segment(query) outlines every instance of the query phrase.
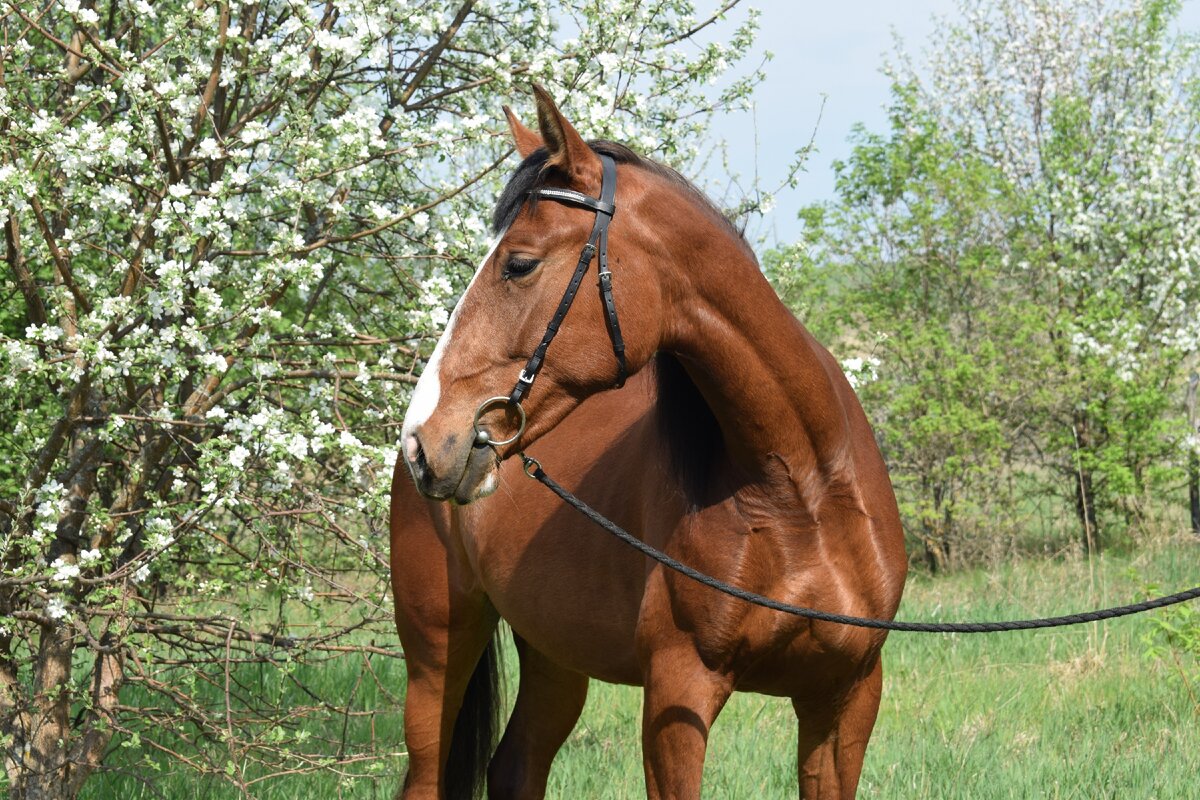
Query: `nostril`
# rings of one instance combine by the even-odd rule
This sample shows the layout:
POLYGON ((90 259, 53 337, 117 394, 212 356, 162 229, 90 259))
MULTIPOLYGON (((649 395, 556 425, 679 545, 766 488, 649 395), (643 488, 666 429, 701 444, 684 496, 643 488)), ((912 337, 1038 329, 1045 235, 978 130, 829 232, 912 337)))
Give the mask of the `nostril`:
POLYGON ((429 467, 425 451, 418 437, 414 434, 409 434, 404 440, 404 452, 406 460, 415 479, 420 483, 429 480, 429 467))

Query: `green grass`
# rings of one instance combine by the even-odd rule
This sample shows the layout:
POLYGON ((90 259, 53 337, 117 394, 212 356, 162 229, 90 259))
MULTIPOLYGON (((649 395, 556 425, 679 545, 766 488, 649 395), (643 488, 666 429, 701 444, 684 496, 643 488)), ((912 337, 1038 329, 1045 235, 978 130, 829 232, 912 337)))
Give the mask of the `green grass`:
MULTIPOLYGON (((956 636, 893 634, 885 650, 885 694, 860 787, 860 798, 1181 798, 1197 797, 1196 775, 1200 770, 1200 667, 1195 660, 1154 660, 1144 655, 1152 623, 1146 615, 1051 631, 956 636)), ((1087 561, 1028 561, 991 571, 976 570, 943 577, 911 576, 900 616, 906 619, 993 619, 1050 615, 1139 600, 1150 583, 1171 591, 1200 584, 1200 543, 1183 540, 1087 561)), ((714 798, 795 797, 795 723, 787 700, 736 694, 714 726, 704 778, 704 796, 714 798)), ((549 796, 557 798, 627 798, 644 796, 640 751, 640 691, 593 682, 585 714, 555 763, 549 796)), ((105 774, 90 782, 85 798, 222 798, 238 796, 216 778, 197 780, 144 748, 120 748, 112 765, 153 775, 153 791, 127 775, 105 774)), ((255 798, 390 798, 403 773, 403 758, 381 761, 379 774, 349 782, 331 774, 300 776, 256 787, 255 798)), ((332 696, 358 678, 349 664, 307 678, 332 696)), ((400 715, 394 711, 375 721, 375 738, 400 751, 400 715)), ((381 692, 362 690, 356 707, 388 702, 381 692)), ((401 670, 383 671, 398 695, 403 681, 401 670)), ((369 731, 361 725, 350 733, 364 742, 369 731)))

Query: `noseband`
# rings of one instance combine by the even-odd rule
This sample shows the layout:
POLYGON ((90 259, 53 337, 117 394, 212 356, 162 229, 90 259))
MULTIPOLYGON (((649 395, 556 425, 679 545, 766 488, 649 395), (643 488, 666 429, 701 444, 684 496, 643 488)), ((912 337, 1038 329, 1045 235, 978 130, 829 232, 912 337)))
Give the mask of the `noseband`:
POLYGON ((623 386, 627 376, 625 350, 612 291, 612 274, 609 268, 607 253, 609 225, 615 212, 616 164, 612 157, 598 153, 602 166, 601 194, 598 199, 570 189, 542 188, 531 191, 530 195, 588 209, 597 215, 591 233, 581 252, 576 268, 541 341, 522 370, 509 396, 497 396, 484 401, 475 412, 474 424, 476 445, 497 447, 515 441, 524 432, 526 419, 521 403, 542 368, 547 351, 572 305, 584 276, 597 252, 599 257, 599 288, 607 327, 617 362, 618 371, 615 388, 623 386), (516 435, 501 441, 492 440, 487 430, 480 428, 480 417, 485 410, 500 405, 513 405, 519 416, 519 427, 516 435))

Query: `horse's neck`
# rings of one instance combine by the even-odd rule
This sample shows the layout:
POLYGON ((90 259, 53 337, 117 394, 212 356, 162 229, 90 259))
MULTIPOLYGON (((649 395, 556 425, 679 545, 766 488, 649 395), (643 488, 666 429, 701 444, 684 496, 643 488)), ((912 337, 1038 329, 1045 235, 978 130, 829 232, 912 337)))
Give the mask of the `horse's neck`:
POLYGON ((835 381, 842 380, 835 362, 782 304, 740 242, 720 240, 707 255, 713 259, 687 272, 689 288, 667 347, 679 357, 718 420, 728 452, 742 472, 756 479, 774 481, 784 474, 804 497, 832 484, 852 481, 851 422, 835 381))

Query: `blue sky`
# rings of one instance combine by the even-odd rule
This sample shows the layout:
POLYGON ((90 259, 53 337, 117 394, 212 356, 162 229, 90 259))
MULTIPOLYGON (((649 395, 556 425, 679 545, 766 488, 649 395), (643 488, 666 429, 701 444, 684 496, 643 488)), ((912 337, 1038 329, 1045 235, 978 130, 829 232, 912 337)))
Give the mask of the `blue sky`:
MULTIPOLYGON (((893 33, 902 38, 906 50, 918 60, 936 24, 935 15, 956 16, 956 0, 849 0, 817 2, 810 0, 747 0, 762 12, 754 63, 764 50, 774 52, 774 60, 766 65, 767 78, 756 94, 756 111, 725 116, 714 121, 713 136, 727 140, 732 168, 743 176, 743 186, 757 168, 763 186, 774 187, 796 151, 810 140, 825 96, 825 106, 815 138, 816 149, 796 190, 786 190, 778 196, 776 209, 765 222, 763 233, 787 242, 797 234, 796 211, 805 204, 833 197, 832 161, 849 155, 848 137, 854 124, 861 121, 870 130, 882 131, 886 126, 889 81, 880 73, 885 54, 893 51, 893 33)), ((1184 0, 1180 23, 1185 30, 1200 31, 1200 0, 1184 0)), ((709 186, 724 184, 723 166, 713 161, 706 172, 709 186)), ((734 18, 744 18, 744 12, 734 9, 734 18)))

